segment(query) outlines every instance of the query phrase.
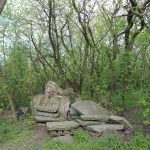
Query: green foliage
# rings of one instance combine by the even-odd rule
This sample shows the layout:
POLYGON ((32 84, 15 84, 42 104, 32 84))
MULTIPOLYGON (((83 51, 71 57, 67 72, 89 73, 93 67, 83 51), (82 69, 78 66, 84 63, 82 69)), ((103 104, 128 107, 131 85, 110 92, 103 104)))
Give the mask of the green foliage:
POLYGON ((138 150, 148 150, 150 146, 149 139, 150 141, 150 136, 148 136, 150 135, 144 136, 143 135, 139 133, 139 134, 136 135, 130 138, 130 142, 129 140, 128 145, 126 149, 129 148, 127 149, 138 150))
POLYGON ((88 142, 90 138, 88 134, 88 133, 81 131, 83 132, 75 132, 74 135, 75 141, 78 143, 88 142))
POLYGON ((125 150, 148 150, 149 146, 150 146, 149 141, 148 143, 150 137, 148 136, 143 136, 142 134, 138 134, 134 136, 130 137, 129 138, 129 139, 124 141, 119 135, 115 134, 106 135, 97 139, 90 138, 87 134, 83 132, 83 133, 80 132, 75 134, 75 140, 74 142, 69 144, 65 144, 57 142, 48 141, 44 144, 43 149, 46 150, 50 149, 55 150, 70 150, 68 149, 77 150, 85 149, 88 150, 125 150))
MULTIPOLYGON (((28 106, 32 96, 39 93, 43 93, 45 83, 49 80, 57 81, 63 88, 71 87, 82 95, 83 99, 92 99, 99 103, 103 106, 111 108, 117 112, 135 108, 136 107, 142 107, 145 116, 149 116, 150 112, 149 106, 150 88, 150 78, 149 74, 150 66, 149 44, 150 38, 149 29, 142 25, 137 9, 135 9, 134 17, 131 17, 133 25, 129 31, 129 36, 125 36, 125 32, 129 28, 126 16, 124 12, 131 10, 131 5, 126 4, 123 0, 115 0, 113 9, 109 4, 109 0, 106 0, 103 5, 102 9, 98 9, 100 6, 95 2, 92 3, 89 1, 85 4, 79 1, 75 1, 79 13, 77 13, 72 2, 65 0, 57 1, 52 1, 53 5, 55 6, 53 12, 56 16, 49 17, 44 13, 48 12, 50 5, 41 1, 32 2, 32 0, 19 1, 14 1, 8 0, 7 4, 0 19, 1 19, 0 30, 0 55, 0 84, 2 88, 0 90, 0 109, 4 110, 9 109, 10 105, 8 102, 8 92, 11 97, 16 109, 21 106, 28 106), (127 43, 131 44, 131 49, 127 48, 127 43), (48 20, 51 18, 55 18, 56 19, 48 20), (88 11, 92 8, 92 12, 88 11), (49 31, 50 27, 53 31, 49 31), (138 35, 134 37, 134 33, 138 35), (46 24, 50 22, 52 24, 46 24)), ((147 10, 141 10, 143 17, 146 23, 149 21, 147 10)), ((138 8, 141 9, 143 1, 137 1, 138 8)))
MULTIPOLYGON (((119 134, 105 134, 98 138, 90 137, 90 136, 87 132, 81 131, 74 131, 74 141, 71 143, 67 143, 67 144, 59 142, 54 142, 50 136, 48 137, 42 145, 40 145, 40 149, 43 150, 70 150, 70 149, 75 150, 79 150, 83 149, 90 150, 138 150, 148 150, 150 143, 149 144, 150 136, 148 135, 144 135, 140 133, 136 133, 136 134, 131 136, 126 139, 122 138, 119 134)), ((10 147, 11 149, 15 149, 19 148, 17 146, 24 144, 28 146, 28 147, 32 147, 32 149, 36 149, 37 147, 35 141, 31 140, 33 136, 38 134, 40 134, 35 131, 27 130, 31 127, 31 123, 33 128, 33 120, 30 118, 28 118, 23 121, 15 123, 13 120, 0 119, 0 144, 10 147)))
POLYGON ((26 139, 27 134, 28 136, 30 132, 27 130, 23 129, 20 125, 15 123, 13 120, 9 120, 1 119, 0 122, 0 142, 1 144, 4 143, 2 144, 7 143, 16 142, 16 143, 24 140, 25 137, 26 139))
POLYGON ((35 120, 30 116, 29 116, 25 117, 25 118, 22 122, 23 127, 27 128, 25 129, 30 129, 34 127, 36 124, 35 120))

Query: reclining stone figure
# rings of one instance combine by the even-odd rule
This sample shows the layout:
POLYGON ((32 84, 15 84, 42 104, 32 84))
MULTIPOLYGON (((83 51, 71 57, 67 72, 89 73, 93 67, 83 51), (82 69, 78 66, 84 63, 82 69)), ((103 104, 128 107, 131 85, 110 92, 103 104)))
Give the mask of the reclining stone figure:
MULTIPOLYGON (((48 81, 48 82, 45 87, 45 94, 39 94, 35 96, 34 97, 32 102, 33 104, 33 113, 34 117, 37 113, 40 114, 42 114, 38 112, 41 111, 40 112, 59 113, 60 117, 62 117, 66 118, 69 110, 70 104, 76 101, 77 101, 79 96, 75 93, 74 93, 72 88, 66 89, 64 90, 59 87, 56 83, 52 81, 48 81)), ((56 115, 57 114, 53 115, 56 116, 56 115)))
POLYGON ((64 131, 69 129, 81 126, 85 129, 91 131, 100 133, 106 131, 114 131, 128 129, 133 130, 133 128, 131 125, 125 118, 112 115, 109 111, 102 107, 98 104, 92 101, 86 100, 81 100, 78 94, 74 92, 72 88, 69 88, 64 90, 59 87, 56 83, 52 81, 48 81, 48 82, 45 87, 45 94, 41 94, 37 95, 33 98, 33 105, 34 117, 37 122, 42 122, 46 123, 47 128, 51 131, 56 130, 64 130, 64 131))

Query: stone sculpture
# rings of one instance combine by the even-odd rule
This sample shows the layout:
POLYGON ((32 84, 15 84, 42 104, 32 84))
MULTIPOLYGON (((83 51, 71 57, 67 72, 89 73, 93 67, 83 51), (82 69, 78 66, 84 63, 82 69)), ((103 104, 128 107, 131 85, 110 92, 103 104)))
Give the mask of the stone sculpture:
POLYGON ((73 89, 71 88, 63 90, 55 82, 51 81, 50 81, 46 84, 45 89, 45 94, 41 94, 34 96, 32 103, 33 105, 33 111, 34 118, 37 122, 41 122, 46 124, 46 126, 51 134, 62 133, 64 134, 66 131, 71 130, 74 128, 82 127, 86 130, 92 131, 97 133, 102 133, 106 131, 115 131, 122 130, 126 128, 133 130, 132 126, 125 118, 117 116, 111 115, 108 110, 107 110, 96 103, 92 101, 86 100, 81 100, 81 99, 77 93, 74 93, 73 89))

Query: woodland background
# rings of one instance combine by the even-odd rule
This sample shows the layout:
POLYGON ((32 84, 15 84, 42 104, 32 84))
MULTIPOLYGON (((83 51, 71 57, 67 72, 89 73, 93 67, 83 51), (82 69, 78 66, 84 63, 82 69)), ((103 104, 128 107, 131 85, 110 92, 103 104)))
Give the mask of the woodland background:
POLYGON ((19 107, 24 106, 30 106, 30 101, 35 94, 42 93, 48 80, 52 80, 56 82, 63 88, 72 87, 74 91, 80 93, 83 99, 91 99, 99 103, 103 106, 107 108, 123 115, 130 110, 142 110, 142 115, 145 117, 143 121, 149 125, 149 122, 147 118, 150 114, 150 6, 150 0, 144 0, 70 0, 8 0, 0 17, 0 105, 0 111, 11 110, 14 114, 19 107))

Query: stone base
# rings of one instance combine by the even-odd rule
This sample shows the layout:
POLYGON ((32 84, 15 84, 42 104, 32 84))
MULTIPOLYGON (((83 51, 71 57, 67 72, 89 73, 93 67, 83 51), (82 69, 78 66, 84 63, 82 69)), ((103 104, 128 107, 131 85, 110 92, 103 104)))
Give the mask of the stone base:
POLYGON ((106 131, 106 132, 110 131, 114 131, 123 130, 124 129, 124 125, 114 124, 101 124, 99 125, 95 125, 87 126, 85 129, 95 132, 100 133, 102 133, 106 131))
POLYGON ((37 122, 46 122, 44 123, 49 122, 57 122, 55 121, 59 122, 67 120, 66 119, 61 117, 57 118, 54 118, 42 116, 34 116, 34 118, 36 121, 37 122))
POLYGON ((98 115, 81 115, 81 119, 87 121, 100 121, 105 122, 109 120, 109 117, 108 116, 98 115))
POLYGON ((80 119, 76 119, 76 123, 77 122, 81 125, 79 126, 84 126, 82 127, 92 125, 105 124, 105 122, 93 121, 84 121, 80 119))
POLYGON ((115 116, 109 116, 109 119, 114 122, 117 123, 119 123, 123 125, 127 128, 133 130, 133 128, 131 124, 123 117, 115 116))
POLYGON ((55 118, 59 117, 59 113, 52 113, 44 112, 36 111, 35 114, 35 116, 41 116, 48 117, 55 118))
POLYGON ((79 126, 79 124, 77 122, 73 121, 64 121, 62 122, 48 122, 46 123, 46 127, 47 127, 49 131, 52 131, 57 130, 55 131, 64 130, 70 130, 76 128, 80 127, 79 126))

